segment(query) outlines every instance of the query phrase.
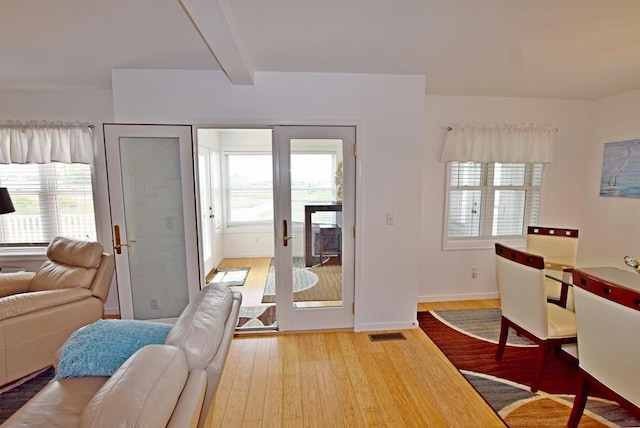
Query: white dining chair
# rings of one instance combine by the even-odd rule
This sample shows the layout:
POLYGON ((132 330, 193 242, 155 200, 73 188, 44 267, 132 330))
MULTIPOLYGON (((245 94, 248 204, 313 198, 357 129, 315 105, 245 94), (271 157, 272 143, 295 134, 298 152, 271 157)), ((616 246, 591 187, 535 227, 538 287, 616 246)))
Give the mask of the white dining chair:
MULTIPOLYGON (((582 416, 590 390, 594 386, 602 390, 609 391, 619 403, 631 411, 636 417, 640 419, 640 388, 638 388, 640 343, 640 291, 635 291, 576 269, 573 275, 578 342, 580 388, 576 395, 568 424, 569 427, 576 427, 582 416)), ((640 284, 640 280, 635 273, 611 268, 584 269, 594 271, 613 272, 616 278, 640 284)))
POLYGON ((531 384, 531 391, 535 392, 539 389, 546 357, 550 349, 557 349, 563 344, 576 342, 576 335, 575 314, 571 311, 558 305, 547 302, 545 286, 544 263, 543 257, 521 251, 496 243, 495 247, 496 255, 496 269, 498 286, 501 303, 501 328, 496 360, 500 361, 505 351, 509 328, 513 328, 517 332, 531 340, 538 345, 538 353, 535 374, 531 384))
MULTIPOLYGON (((526 252, 542 256, 545 261, 545 269, 555 271, 572 270, 575 266, 578 246, 579 230, 575 229, 529 226, 527 229, 526 248, 526 252)), ((563 287, 561 282, 556 279, 547 277, 545 280, 545 285, 547 298, 550 302, 559 304, 573 310, 573 297, 571 288, 563 287)), ((553 275, 553 277, 562 277, 562 275, 553 275)))

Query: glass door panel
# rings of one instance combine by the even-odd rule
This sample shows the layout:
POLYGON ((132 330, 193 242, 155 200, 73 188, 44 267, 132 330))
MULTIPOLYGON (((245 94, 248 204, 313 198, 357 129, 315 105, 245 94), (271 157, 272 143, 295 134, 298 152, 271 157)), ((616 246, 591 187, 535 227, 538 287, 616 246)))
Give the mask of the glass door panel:
POLYGON ((355 159, 353 155, 355 140, 355 127, 336 127, 276 126, 274 130, 274 160, 276 183, 276 230, 276 275, 278 282, 278 317, 280 330, 300 330, 353 327, 354 266, 354 241, 352 232, 355 218, 355 159))
POLYGON ((178 317, 188 303, 187 272, 180 172, 179 140, 175 138, 142 138, 122 137, 120 141, 120 154, 122 169, 123 194, 125 209, 125 221, 129 247, 127 253, 131 282, 134 319, 142 320, 178 317), (172 286, 159 287, 160 283, 172 286))
POLYGON ((342 164, 343 141, 339 139, 292 139, 290 156, 291 168, 291 216, 294 227, 299 233, 302 245, 295 247, 292 257, 293 275, 293 297, 294 307, 342 306, 342 201, 337 193, 338 170, 342 164))
POLYGON ((111 215, 113 225, 116 271, 121 317, 126 319, 155 320, 174 320, 200 289, 200 274, 198 262, 195 201, 194 196, 194 174, 190 126, 130 125, 106 124, 105 129, 105 142, 111 215))

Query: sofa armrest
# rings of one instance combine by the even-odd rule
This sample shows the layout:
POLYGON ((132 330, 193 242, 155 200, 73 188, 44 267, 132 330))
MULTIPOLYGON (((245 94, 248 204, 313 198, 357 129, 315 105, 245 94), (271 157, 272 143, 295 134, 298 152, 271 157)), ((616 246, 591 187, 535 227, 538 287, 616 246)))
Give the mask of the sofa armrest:
POLYGON ((191 371, 174 411, 166 428, 195 428, 198 426, 200 414, 204 400, 207 383, 207 378, 204 370, 195 369, 191 371))
POLYGON ((29 285, 35 274, 34 272, 17 272, 13 273, 4 273, 0 274, 0 297, 3 297, 25 292, 29 291, 29 285))
POLYGON ((93 298, 90 290, 77 288, 63 289, 22 293, 15 295, 11 295, 0 298, 0 320, 2 320, 41 310, 63 305, 72 302, 88 298, 93 298))
POLYGON ((147 345, 132 355, 97 392, 84 409, 79 426, 83 428, 104 427, 126 427, 130 426, 149 427, 165 427, 169 421, 189 375, 186 355, 180 348, 164 345, 147 345))

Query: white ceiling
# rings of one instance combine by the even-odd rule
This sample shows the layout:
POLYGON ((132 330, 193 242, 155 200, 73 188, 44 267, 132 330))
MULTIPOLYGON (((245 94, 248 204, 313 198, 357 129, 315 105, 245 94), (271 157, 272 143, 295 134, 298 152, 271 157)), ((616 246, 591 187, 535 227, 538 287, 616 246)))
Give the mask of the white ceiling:
POLYGON ((593 99, 640 88, 640 0, 180 0, 2 0, 0 7, 0 88, 47 88, 70 87, 111 88, 111 68, 212 69, 224 69, 234 83, 251 84, 255 71, 425 74, 428 94, 509 96, 580 99, 593 99))

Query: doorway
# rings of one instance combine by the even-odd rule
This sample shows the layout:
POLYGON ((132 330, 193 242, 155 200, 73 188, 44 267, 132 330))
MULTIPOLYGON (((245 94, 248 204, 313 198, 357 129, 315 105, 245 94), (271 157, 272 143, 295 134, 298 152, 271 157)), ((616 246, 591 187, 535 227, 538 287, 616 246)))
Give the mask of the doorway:
POLYGON ((208 186, 213 189, 214 215, 220 228, 213 228, 219 254, 215 269, 207 273, 207 282, 227 282, 231 288, 244 294, 239 329, 274 328, 284 330, 353 327, 354 261, 353 231, 355 215, 355 158, 353 150, 355 127, 334 127, 278 126, 266 129, 197 128, 196 133, 198 147, 205 145, 213 160, 210 179, 199 173, 199 191, 208 186), (212 180, 220 185, 211 184, 202 180, 212 180))

